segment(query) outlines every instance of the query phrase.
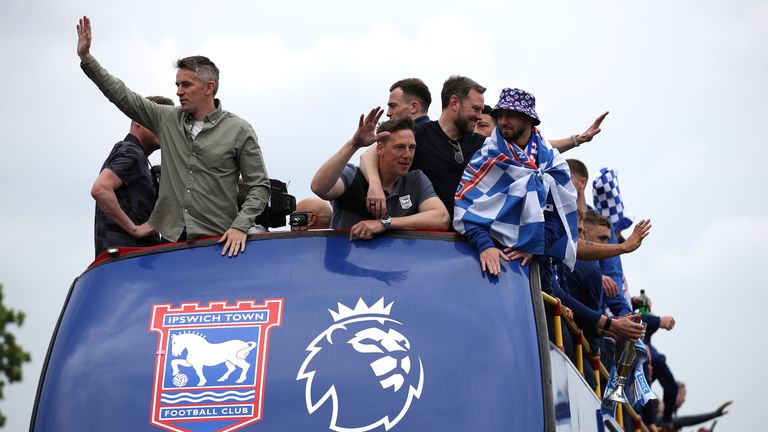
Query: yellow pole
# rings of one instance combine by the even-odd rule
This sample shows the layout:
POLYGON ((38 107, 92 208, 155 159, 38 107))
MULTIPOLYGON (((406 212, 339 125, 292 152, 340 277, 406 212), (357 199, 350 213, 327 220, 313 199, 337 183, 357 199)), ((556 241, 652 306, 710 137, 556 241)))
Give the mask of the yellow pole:
POLYGON ((623 404, 621 403, 617 403, 616 412, 616 420, 619 424, 621 426, 622 430, 624 429, 623 414, 623 404))
POLYGON ((576 347, 575 345, 576 363, 577 369, 582 376, 584 376, 583 353, 582 354, 583 338, 583 332, 580 330, 576 336, 576 347))
POLYGON ((562 331, 561 322, 561 313, 560 302, 558 298, 557 304, 552 306, 555 344, 560 350, 564 352, 564 348, 562 331))
POLYGON ((594 372, 596 383, 596 387, 595 392, 598 398, 602 399, 600 368, 601 364, 599 354, 599 350, 598 353, 594 353, 594 357, 592 357, 591 362, 592 367, 594 372))

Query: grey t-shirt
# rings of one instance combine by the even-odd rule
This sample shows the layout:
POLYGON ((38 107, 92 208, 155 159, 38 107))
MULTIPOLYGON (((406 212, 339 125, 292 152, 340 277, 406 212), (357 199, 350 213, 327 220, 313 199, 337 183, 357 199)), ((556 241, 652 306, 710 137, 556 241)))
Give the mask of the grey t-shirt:
MULTIPOLYGON (((332 202, 333 210, 332 228, 350 228, 359 221, 375 219, 373 215, 368 212, 365 205, 368 184, 357 166, 348 163, 342 172, 341 179, 345 187, 344 194, 332 202)), ((384 191, 387 195, 387 204, 388 214, 393 217, 399 217, 417 214, 419 206, 427 199, 437 196, 430 181, 420 170, 414 170, 398 179, 392 191, 384 191)))

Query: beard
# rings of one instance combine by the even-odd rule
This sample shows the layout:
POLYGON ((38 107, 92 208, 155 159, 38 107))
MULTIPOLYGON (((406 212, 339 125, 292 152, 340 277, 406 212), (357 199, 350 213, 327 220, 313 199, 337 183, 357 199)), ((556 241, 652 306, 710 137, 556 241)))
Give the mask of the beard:
POLYGON ((507 130, 503 130, 502 128, 501 134, 507 142, 513 143, 514 142, 523 135, 523 131, 519 129, 507 130))
POLYGON ((476 120, 472 119, 471 121, 469 118, 460 116, 454 120, 454 124, 458 131, 462 136, 466 136, 472 134, 474 131, 476 120))
POLYGON ((522 136, 525 130, 521 128, 520 129, 514 128, 512 130, 506 129, 501 129, 501 133, 504 138, 507 142, 513 143, 522 136))

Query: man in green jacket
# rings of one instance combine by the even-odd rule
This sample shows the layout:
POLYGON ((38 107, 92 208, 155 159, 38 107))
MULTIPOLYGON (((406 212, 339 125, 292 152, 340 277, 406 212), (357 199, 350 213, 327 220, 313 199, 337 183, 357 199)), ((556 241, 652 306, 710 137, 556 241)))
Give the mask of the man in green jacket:
POLYGON ((163 160, 163 169, 157 203, 147 224, 166 239, 173 241, 221 235, 219 242, 224 243, 222 255, 235 256, 244 250, 248 230, 267 205, 270 192, 269 181, 256 135, 248 122, 222 109, 219 100, 215 98, 218 87, 219 70, 212 61, 202 56, 187 57, 177 61, 176 86, 180 104, 179 108, 158 105, 133 92, 120 80, 106 72, 90 53, 92 35, 89 17, 82 17, 77 27, 78 36, 77 53, 81 60, 81 67, 107 98, 129 117, 155 133, 160 141, 163 160), (237 208, 238 180, 241 175, 248 190, 246 199, 239 213, 237 208))

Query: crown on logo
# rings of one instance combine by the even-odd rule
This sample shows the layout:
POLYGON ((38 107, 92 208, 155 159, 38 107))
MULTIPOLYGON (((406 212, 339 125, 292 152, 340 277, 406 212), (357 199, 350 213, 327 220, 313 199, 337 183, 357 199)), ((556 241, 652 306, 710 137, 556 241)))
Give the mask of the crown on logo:
POLYGON ((338 312, 328 309, 335 323, 351 317, 361 315, 374 315, 389 316, 391 308, 394 302, 391 302, 385 307, 383 297, 369 307, 361 297, 359 299, 353 310, 341 303, 337 303, 338 307, 338 312))

